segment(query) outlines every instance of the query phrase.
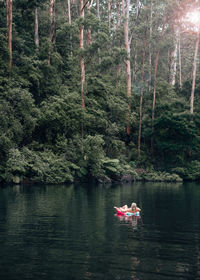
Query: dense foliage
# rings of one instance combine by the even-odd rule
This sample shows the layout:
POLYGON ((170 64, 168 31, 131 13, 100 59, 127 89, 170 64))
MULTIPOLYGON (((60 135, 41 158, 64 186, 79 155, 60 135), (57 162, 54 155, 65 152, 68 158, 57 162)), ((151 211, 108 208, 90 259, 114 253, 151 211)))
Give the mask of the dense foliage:
POLYGON ((33 1, 19 0, 13 2, 12 70, 9 72, 9 54, 7 38, 6 1, 0 1, 0 157, 0 180, 18 183, 29 179, 36 182, 61 183, 95 178, 100 181, 140 179, 145 180, 161 180, 200 179, 200 102, 199 93, 200 78, 198 66, 195 95, 194 114, 190 114, 190 95, 192 84, 192 68, 196 34, 189 32, 182 33, 182 60, 184 64, 182 71, 183 85, 178 84, 180 73, 176 72, 176 84, 172 85, 169 80, 170 55, 174 49, 175 33, 171 25, 178 14, 177 1, 153 1, 152 34, 149 38, 150 8, 151 1, 132 1, 129 23, 131 43, 132 87, 131 97, 126 96, 126 77, 124 60, 128 59, 123 40, 123 16, 117 28, 118 13, 116 0, 111 1, 111 17, 108 25, 107 1, 100 1, 100 17, 98 16, 95 1, 89 12, 85 6, 85 18, 80 18, 78 1, 72 1, 71 10, 72 21, 70 24, 66 15, 67 1, 61 0, 56 2, 56 41, 52 42, 49 38, 50 21, 49 16, 49 0, 33 1), (155 117, 152 130, 152 104, 154 61, 159 48, 159 59, 156 86, 156 98, 155 117), (141 152, 138 157, 138 132, 141 89, 143 94, 141 152), (85 107, 81 107, 81 86, 80 57, 84 57, 85 69, 84 99, 85 107), (38 11, 39 29, 39 48, 34 44, 34 10, 37 6, 38 11), (84 25, 84 48, 80 50, 79 33, 80 25, 84 25), (163 17, 167 20, 164 36, 160 41, 160 33, 163 17), (88 29, 92 32, 92 44, 87 43, 88 29), (142 79, 142 66, 144 49, 145 53, 144 77, 142 79), (151 70, 149 63, 149 47, 151 47, 151 70), (126 131, 127 121, 130 126, 130 136, 126 131), (120 76, 116 73, 120 66, 120 76))

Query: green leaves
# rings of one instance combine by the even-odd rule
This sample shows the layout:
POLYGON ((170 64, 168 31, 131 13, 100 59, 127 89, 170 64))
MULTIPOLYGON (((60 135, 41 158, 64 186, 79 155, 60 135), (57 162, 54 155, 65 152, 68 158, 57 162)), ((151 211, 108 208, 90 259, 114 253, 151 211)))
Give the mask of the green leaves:
POLYGON ((97 135, 93 136, 89 135, 84 139, 83 140, 83 160, 80 161, 83 162, 83 166, 87 169, 89 174, 88 175, 92 177, 97 177, 103 174, 104 174, 103 168, 103 164, 102 160, 103 160, 105 155, 103 147, 104 143, 104 141, 101 135, 97 135))
POLYGON ((52 96, 41 104, 41 116, 40 123, 41 127, 46 127, 46 137, 49 136, 52 138, 48 140, 55 139, 56 134, 64 134, 69 136, 77 133, 77 131, 80 131, 80 119, 79 119, 82 114, 80 103, 80 98, 78 94, 74 92, 70 94, 66 88, 62 88, 60 95, 52 96))
POLYGON ((172 169, 172 171, 176 172, 181 177, 185 180, 199 180, 200 178, 200 161, 195 160, 190 163, 185 164, 185 166, 183 167, 177 167, 172 169))
POLYGON ((103 162, 103 163, 105 170, 108 174, 108 175, 112 176, 114 173, 115 175, 118 174, 119 176, 120 172, 120 167, 119 160, 117 159, 105 159, 103 162))
POLYGON ((73 181, 73 177, 70 171, 70 163, 62 158, 47 150, 42 152, 35 152, 26 148, 25 148, 20 151, 19 149, 10 149, 8 156, 5 173, 5 177, 6 181, 15 182, 15 180, 21 181, 27 177, 31 180, 36 182, 51 183, 60 183, 71 182, 73 181))
POLYGON ((34 101, 30 93, 26 90, 19 88, 8 88, 7 92, 0 93, 0 144, 3 151, 7 151, 7 148, 15 145, 19 145, 28 140, 36 126, 38 115, 38 111, 35 106, 34 101))
POLYGON ((158 145, 159 145, 160 142, 160 145, 164 147, 169 151, 169 150, 174 151, 183 150, 185 146, 186 147, 190 145, 191 146, 193 142, 194 141, 195 141, 193 132, 195 132, 190 129, 190 123, 183 117, 179 116, 175 116, 171 114, 164 114, 159 118, 155 121, 155 131, 154 135, 158 145))

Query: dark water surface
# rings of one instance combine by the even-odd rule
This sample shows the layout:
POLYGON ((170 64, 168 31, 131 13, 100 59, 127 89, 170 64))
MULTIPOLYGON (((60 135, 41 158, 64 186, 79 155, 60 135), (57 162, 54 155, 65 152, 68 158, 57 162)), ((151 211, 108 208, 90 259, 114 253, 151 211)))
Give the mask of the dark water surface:
POLYGON ((195 280, 200 279, 200 184, 190 183, 185 184, 151 183, 137 183, 130 185, 105 187, 89 186, 19 186, 0 188, 0 280, 22 280, 26 279, 43 280, 76 280, 80 279, 131 280, 167 280, 188 279, 195 280), (141 218, 129 218, 125 220, 116 216, 113 207, 125 204, 130 204, 133 200, 143 209, 141 218))

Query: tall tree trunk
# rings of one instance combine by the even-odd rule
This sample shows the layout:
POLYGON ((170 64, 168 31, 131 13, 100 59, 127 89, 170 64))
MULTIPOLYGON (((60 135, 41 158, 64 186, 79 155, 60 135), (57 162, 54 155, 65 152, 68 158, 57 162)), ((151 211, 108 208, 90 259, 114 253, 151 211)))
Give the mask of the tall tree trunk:
POLYGON ((117 4, 117 14, 118 12, 117 19, 117 30, 119 30, 121 25, 121 0, 119 0, 117 4))
MULTIPOLYGON (((91 29, 92 28, 88 27, 88 45, 91 45, 92 41, 91 29)), ((93 3, 93 0, 91 0, 90 4, 88 0, 87 4, 88 14, 90 14, 90 9, 93 3)))
POLYGON ((140 157, 141 149, 141 134, 142 122, 142 118, 143 102, 143 96, 144 76, 145 63, 146 49, 146 39, 145 37, 144 42, 143 54, 142 63, 142 85, 140 99, 140 106, 139 119, 139 123, 138 140, 138 158, 140 157))
POLYGON ((8 41, 9 57, 9 64, 8 68, 10 73, 12 69, 12 0, 6 0, 7 17, 7 29, 8 27, 7 35, 8 41))
POLYGON ((149 83, 148 81, 149 87, 149 91, 151 91, 152 73, 151 75, 152 61, 152 55, 151 48, 152 32, 152 0, 151 0, 150 5, 150 16, 149 31, 149 83))
POLYGON ((71 26, 71 5, 70 0, 67 0, 67 7, 68 21, 71 26))
POLYGON ((97 16, 99 20, 100 18, 100 11, 99 0, 96 1, 97 11, 97 16))
POLYGON ((135 42, 135 49, 134 60, 133 75, 133 80, 136 84, 137 76, 137 56, 138 58, 137 49, 137 42, 135 42))
POLYGON ((37 7, 35 7, 34 14, 34 40, 36 48, 37 50, 39 47, 39 41, 38 26, 38 11, 37 7))
MULTIPOLYGON (((117 31, 119 32, 121 25, 121 0, 119 0, 117 4, 118 17, 117 18, 117 31)), ((117 64, 117 82, 119 85, 119 80, 121 69, 120 63, 118 66, 117 64)), ((118 47, 120 48, 120 40, 118 43, 118 47)))
POLYGON ((131 73, 130 56, 130 51, 129 34, 129 14, 130 0, 126 0, 126 9, 125 13, 124 28, 124 36, 125 48, 127 52, 127 60, 125 61, 126 67, 126 78, 127 92, 127 96, 130 97, 131 95, 131 73))
POLYGON ((55 8, 56 0, 50 0, 49 7, 50 23, 50 41, 53 43, 55 43, 55 29, 56 25, 55 12, 55 8))
POLYGON ((175 31, 175 39, 174 48, 170 55, 170 62, 169 79, 169 83, 173 86, 175 85, 176 73, 177 56, 178 44, 178 33, 176 29, 175 31))
MULTIPOLYGON (((55 44, 55 28, 56 24, 55 17, 55 8, 56 0, 50 0, 49 3, 49 10, 50 26, 50 35, 49 33, 51 43, 54 44, 55 44)), ((48 64, 50 64, 51 51, 49 50, 48 64)))
MULTIPOLYGON (((154 131, 154 126, 155 110, 156 93, 157 79, 157 72, 159 59, 160 53, 160 43, 163 39, 165 27, 166 19, 166 17, 163 22, 163 24, 160 37, 159 44, 155 59, 154 69, 154 73, 153 88, 153 94, 152 111, 152 135, 154 131)), ((153 135, 151 138, 151 154, 155 153, 154 152, 153 141, 153 135)))
POLYGON ((109 29, 110 31, 111 23, 111 0, 108 0, 107 6, 108 10, 108 23, 109 29))
MULTIPOLYGON (((130 50, 129 33, 129 14, 130 0, 126 0, 126 10, 123 5, 124 10, 123 13, 125 15, 124 22, 124 36, 125 48, 127 52, 127 59, 125 60, 126 68, 126 89, 127 97, 130 97, 131 95, 131 73, 130 56, 130 50)), ((128 137, 130 134, 130 123, 129 125, 130 119, 130 103, 128 106, 128 118, 127 133, 128 137)))
MULTIPOLYGON (((85 107, 84 93, 85 75, 85 68, 84 59, 82 53, 81 54, 80 61, 81 79, 81 107, 83 111, 85 107)), ((84 28, 82 24, 80 26, 80 47, 81 51, 83 50, 84 46, 84 28)), ((80 0, 80 16, 83 20, 84 18, 84 5, 83 0, 80 0)), ((83 145, 84 129, 84 123, 82 118, 81 121, 81 127, 82 145, 82 154, 84 151, 83 145)))
MULTIPOLYGON (((80 61, 81 77, 81 105, 83 109, 85 107, 84 94, 85 75, 85 69, 84 60, 82 54, 81 55, 80 61)), ((80 49, 83 50, 84 46, 84 28, 82 24, 80 26, 80 49)), ((84 18, 84 10, 83 6, 84 8, 83 0, 80 0, 80 17, 83 18, 84 18)))
MULTIPOLYGON (((71 26, 72 21, 71 17, 71 1, 72 1, 72 5, 73 3, 74 5, 74 1, 72 0, 68 0, 67 1, 67 12, 66 10, 68 17, 68 22, 71 26)), ((73 56, 72 47, 73 49, 72 38, 72 32, 71 34, 72 30, 70 29, 69 33, 70 31, 70 39, 71 53, 70 51, 71 57, 73 56)))
POLYGON ((9 30, 8 32, 9 28, 9 0, 6 0, 6 19, 7 33, 6 34, 8 40, 8 36, 9 30))
POLYGON ((137 0, 136 3, 136 21, 138 19, 139 13, 139 6, 140 0, 137 0))
MULTIPOLYGON (((97 13, 97 17, 100 21, 100 9, 99 0, 96 0, 96 5, 97 13)), ((100 55, 98 58, 99 65, 101 61, 100 55)), ((98 48, 98 55, 100 52, 100 48, 98 48)))
POLYGON ((180 28, 178 31, 178 55, 179 71, 179 86, 181 90, 182 88, 182 70, 181 55, 181 45, 180 32, 180 28))
POLYGON ((193 67, 192 82, 192 86, 190 102, 190 113, 193 114, 194 110, 194 95, 196 79, 196 74, 197 62, 197 58, 199 46, 200 38, 200 27, 199 25, 198 32, 196 40, 194 56, 193 67))
POLYGON ((122 0, 122 16, 125 17, 125 4, 124 1, 126 0, 122 0))
MULTIPOLYGON (((134 57, 134 64, 132 78, 133 76, 133 80, 136 84, 137 76, 137 71, 138 67, 137 63, 138 53, 137 42, 135 42, 135 46, 134 50, 135 48, 134 57)), ((137 0, 136 3, 136 12, 135 25, 138 26, 138 20, 139 12, 139 8, 140 0, 137 0)), ((132 39, 132 34, 131 37, 130 42, 132 39)))

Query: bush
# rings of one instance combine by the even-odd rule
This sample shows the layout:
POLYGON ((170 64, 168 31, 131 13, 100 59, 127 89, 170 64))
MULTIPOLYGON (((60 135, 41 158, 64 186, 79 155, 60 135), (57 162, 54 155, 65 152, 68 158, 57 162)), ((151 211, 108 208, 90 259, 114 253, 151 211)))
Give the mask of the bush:
POLYGON ((191 163, 184 167, 178 167, 173 169, 173 171, 177 173, 179 176, 185 180, 200 180, 200 161, 194 160, 196 161, 192 161, 191 163))
POLYGON ((93 136, 89 135, 84 139, 83 140, 83 155, 81 160, 80 161, 80 167, 88 172, 88 177, 92 177, 96 178, 100 176, 104 175, 103 160, 105 156, 103 148, 104 142, 104 141, 101 135, 97 135, 93 136))
POLYGON ((4 179, 8 182, 10 182, 19 183, 23 178, 26 174, 28 164, 24 155, 18 149, 12 148, 9 151, 8 155, 8 159, 6 163, 5 175, 4 179))
POLYGON ((0 159, 5 161, 10 150, 11 154, 9 156, 13 155, 17 156, 17 152, 14 148, 19 145, 21 146, 25 143, 31 141, 32 135, 33 132, 37 123, 37 119, 40 111, 36 107, 32 95, 27 90, 15 87, 11 87, 6 89, 8 90, 0 93, 0 146, 1 152, 0 159))
POLYGON ((182 180, 182 178, 178 175, 174 173, 172 174, 165 172, 147 171, 148 172, 143 172, 139 174, 139 178, 140 180, 156 182, 181 182, 182 180))
POLYGON ((24 179, 26 176, 35 182, 52 183, 58 183, 73 182, 73 177, 70 170, 70 163, 61 157, 56 155, 51 151, 36 152, 28 149, 29 148, 23 148, 21 152, 17 149, 11 149, 9 152, 9 157, 7 163, 5 172, 6 176, 6 181, 11 182, 18 183, 24 179))

